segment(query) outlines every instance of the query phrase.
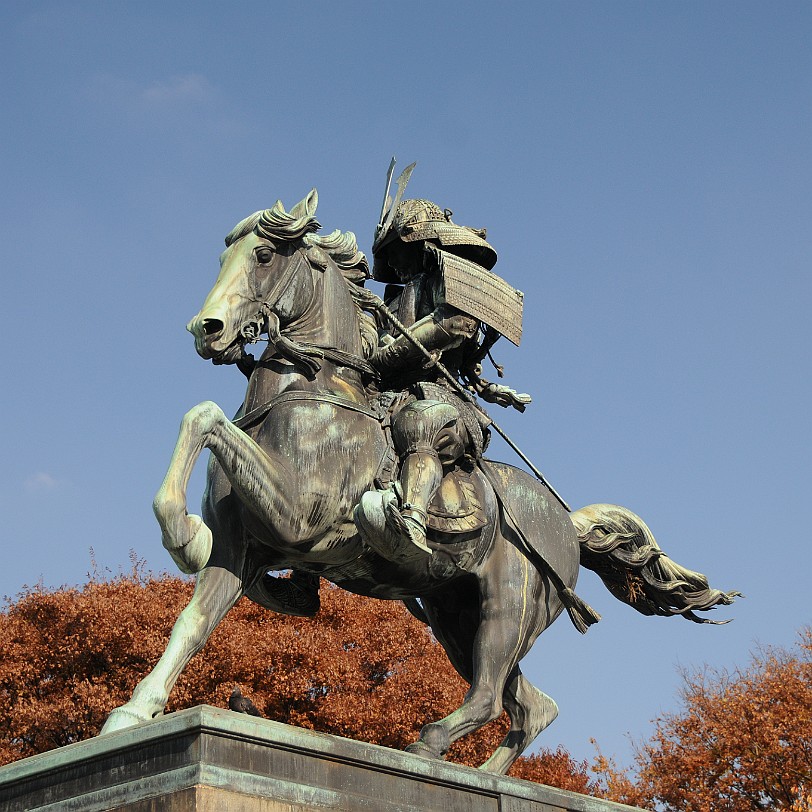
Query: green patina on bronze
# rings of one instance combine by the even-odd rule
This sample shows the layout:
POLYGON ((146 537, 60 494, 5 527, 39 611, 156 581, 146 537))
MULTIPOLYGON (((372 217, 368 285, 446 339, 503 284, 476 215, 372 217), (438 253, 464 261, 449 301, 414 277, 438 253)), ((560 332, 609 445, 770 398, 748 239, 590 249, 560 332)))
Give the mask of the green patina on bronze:
POLYGON ((573 591, 581 564, 596 571, 615 595, 644 614, 679 615, 704 623, 694 612, 730 604, 737 593, 712 590, 703 576, 680 567, 666 557, 641 519, 622 507, 598 504, 572 512, 543 479, 483 457, 493 423, 473 398, 524 411, 530 397, 483 379, 481 364, 500 334, 520 342, 523 296, 493 272, 496 255, 483 230, 458 226, 447 211, 426 200, 402 200, 413 165, 399 177, 394 202, 387 192, 373 247, 375 278, 390 283, 382 302, 364 287, 370 271, 352 233, 336 231, 320 238, 315 189, 288 212, 280 202, 241 221, 227 237, 217 282, 188 326, 200 357, 238 367, 249 380, 243 406, 232 421, 212 402, 201 403, 185 415, 165 480, 153 501, 164 545, 182 572, 198 574, 193 598, 176 623, 166 649, 153 671, 138 684, 130 701, 112 712, 102 732, 107 734, 160 716, 179 674, 235 602, 243 595, 274 611, 310 616, 317 611, 320 576, 359 594, 401 601, 431 629, 471 688, 459 709, 423 729, 411 752, 441 759, 452 742, 507 711, 511 730, 483 768, 502 774, 558 714, 555 702, 524 679, 518 664, 541 632, 565 610, 581 632, 599 618, 573 591), (193 465, 206 448, 212 452, 201 516, 188 513, 186 491, 193 465), (267 340, 259 360, 246 353, 247 345, 267 340), (278 580, 269 573, 292 568, 292 577, 278 580))

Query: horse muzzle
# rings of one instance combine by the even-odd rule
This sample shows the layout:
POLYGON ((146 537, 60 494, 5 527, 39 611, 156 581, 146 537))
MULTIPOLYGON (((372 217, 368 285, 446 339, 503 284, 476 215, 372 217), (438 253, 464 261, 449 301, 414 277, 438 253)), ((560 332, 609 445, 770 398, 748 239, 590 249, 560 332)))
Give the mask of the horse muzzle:
POLYGON ((239 336, 228 336, 223 320, 210 316, 205 316, 201 312, 188 323, 186 328, 194 338, 196 351, 202 358, 216 360, 228 351, 230 347, 238 341, 239 336))

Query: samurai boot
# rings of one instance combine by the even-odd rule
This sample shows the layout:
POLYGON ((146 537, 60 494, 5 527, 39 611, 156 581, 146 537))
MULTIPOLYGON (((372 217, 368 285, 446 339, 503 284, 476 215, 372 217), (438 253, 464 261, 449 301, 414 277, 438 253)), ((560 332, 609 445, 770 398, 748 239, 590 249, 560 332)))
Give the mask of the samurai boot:
POLYGON ((401 472, 401 483, 393 490, 368 492, 363 495, 355 513, 355 522, 365 542, 383 557, 397 563, 405 563, 430 556, 433 552, 426 542, 427 506, 442 481, 442 465, 436 450, 412 452, 405 458, 401 472))
POLYGON ((355 523, 364 542, 385 559, 400 564, 428 558, 431 554, 431 550, 425 543, 425 531, 418 523, 414 523, 401 516, 397 506, 398 500, 394 492, 390 491, 370 491, 363 494, 354 514, 355 523))

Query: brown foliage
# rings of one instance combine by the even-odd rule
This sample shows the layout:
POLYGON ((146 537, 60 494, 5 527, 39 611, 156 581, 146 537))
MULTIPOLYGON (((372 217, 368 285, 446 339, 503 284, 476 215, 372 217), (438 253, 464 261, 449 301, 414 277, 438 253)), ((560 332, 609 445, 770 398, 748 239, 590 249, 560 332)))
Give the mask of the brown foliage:
POLYGON ((512 776, 584 794, 603 796, 603 790, 589 774, 589 767, 586 761, 577 761, 560 745, 555 751, 545 750, 542 753, 521 758, 514 764, 509 773, 512 776))
MULTIPOLYGON (((467 685, 453 670, 440 646, 400 603, 360 598, 322 583, 322 611, 313 619, 288 618, 265 610, 244 598, 235 606, 181 676, 170 698, 167 712, 205 703, 224 707, 235 684, 266 716, 281 722, 400 749, 416 739, 422 725, 446 715, 461 704, 467 685)), ((191 596, 192 584, 177 578, 144 576, 136 567, 133 573, 107 582, 94 578, 81 589, 27 590, 0 615, 0 764, 96 735, 110 710, 128 700, 136 683, 152 668, 165 647, 173 623, 191 596)), ((565 750, 525 758, 514 766, 513 775, 583 792, 590 789, 585 763, 574 762, 565 750)), ((473 766, 484 761, 506 733, 505 717, 455 744, 449 758, 473 766)))
POLYGON ((681 712, 657 718, 654 737, 637 752, 637 782, 618 770, 606 759, 599 757, 596 768, 607 784, 608 797, 628 803, 691 812, 757 812, 774 809, 809 810, 812 799, 812 630, 805 629, 796 650, 773 649, 754 656, 748 669, 731 673, 706 670, 684 676, 681 712))

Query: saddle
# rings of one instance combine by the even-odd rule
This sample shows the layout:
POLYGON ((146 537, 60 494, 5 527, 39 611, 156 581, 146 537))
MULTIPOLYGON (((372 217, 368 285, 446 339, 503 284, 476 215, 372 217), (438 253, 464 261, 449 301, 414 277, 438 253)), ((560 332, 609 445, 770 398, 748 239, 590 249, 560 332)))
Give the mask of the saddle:
MULTIPOLYGON (((476 475, 476 468, 469 462, 461 461, 444 470, 443 480, 427 508, 427 529, 446 534, 468 533, 482 528, 487 522, 484 506, 484 495, 481 477, 476 475)), ((391 420, 408 400, 402 393, 386 392, 380 395, 373 408, 377 410, 387 441, 386 451, 379 465, 375 480, 376 488, 383 489, 390 487, 396 479, 398 459, 391 436, 391 420)), ((476 451, 481 452, 481 442, 476 451)))
MULTIPOLYGON (((484 505, 483 483, 473 466, 456 464, 445 472, 439 487, 427 508, 427 529, 446 534, 468 533, 482 528, 487 522, 484 505)), ((383 491, 394 483, 398 460, 390 438, 388 446, 375 479, 375 486, 383 491)))
POLYGON ((451 534, 471 532, 482 528, 486 523, 481 480, 475 473, 475 469, 462 466, 456 466, 445 474, 439 487, 428 507, 427 528, 438 532, 451 534))

